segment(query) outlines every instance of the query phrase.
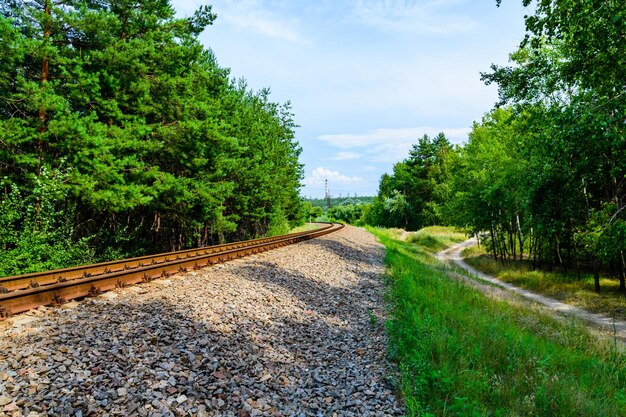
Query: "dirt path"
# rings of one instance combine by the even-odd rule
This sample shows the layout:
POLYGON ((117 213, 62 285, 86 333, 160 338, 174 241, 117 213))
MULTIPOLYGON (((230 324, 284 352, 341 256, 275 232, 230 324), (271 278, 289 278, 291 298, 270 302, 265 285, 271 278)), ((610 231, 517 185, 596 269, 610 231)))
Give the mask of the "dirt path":
POLYGON ((626 321, 615 319, 605 315, 594 313, 559 301, 518 287, 500 280, 492 276, 479 271, 468 264, 462 258, 461 253, 465 248, 470 247, 476 244, 476 240, 473 238, 438 253, 437 258, 443 261, 449 261, 485 281, 525 298, 540 304, 557 313, 578 318, 583 320, 595 327, 599 328, 604 332, 614 335, 621 340, 626 342, 626 321))

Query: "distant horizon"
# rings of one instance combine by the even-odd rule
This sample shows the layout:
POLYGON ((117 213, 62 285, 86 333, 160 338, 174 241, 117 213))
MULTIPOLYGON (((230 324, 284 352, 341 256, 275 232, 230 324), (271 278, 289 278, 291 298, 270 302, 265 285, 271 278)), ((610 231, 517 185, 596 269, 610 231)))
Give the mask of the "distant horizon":
MULTIPOLYGON (((345 196, 340 195, 338 196, 334 196, 331 194, 330 198, 333 199, 341 199, 346 198, 344 199, 355 198, 374 198, 378 195, 359 195, 353 196, 349 195, 345 196)), ((302 196, 307 200, 324 200, 326 199, 325 195, 324 197, 314 197, 302 196)))

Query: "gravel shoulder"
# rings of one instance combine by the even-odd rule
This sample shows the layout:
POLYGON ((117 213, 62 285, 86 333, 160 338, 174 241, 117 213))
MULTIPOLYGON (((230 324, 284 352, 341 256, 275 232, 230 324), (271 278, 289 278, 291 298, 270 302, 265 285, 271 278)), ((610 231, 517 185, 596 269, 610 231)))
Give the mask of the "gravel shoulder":
POLYGON ((0 415, 14 415, 235 416, 378 416, 403 415, 392 385, 394 369, 386 361, 385 309, 382 278, 384 249, 367 231, 348 226, 337 233, 222 265, 119 290, 58 309, 42 308, 0 326, 0 415))
POLYGON ((484 281, 503 289, 511 293, 544 306, 550 311, 582 320, 595 328, 600 330, 602 334, 617 338, 626 343, 626 322, 605 315, 594 313, 559 301, 513 285, 502 281, 492 276, 479 271, 468 264, 462 258, 461 253, 465 248, 470 247, 476 244, 476 240, 472 238, 438 253, 437 258, 443 261, 448 261, 458 266, 484 281))

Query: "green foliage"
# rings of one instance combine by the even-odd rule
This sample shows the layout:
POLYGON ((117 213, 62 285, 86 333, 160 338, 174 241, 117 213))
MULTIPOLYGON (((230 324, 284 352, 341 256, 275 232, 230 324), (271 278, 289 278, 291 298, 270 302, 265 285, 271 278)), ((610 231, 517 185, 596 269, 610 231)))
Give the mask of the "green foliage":
POLYGON ((16 186, 11 185, 5 180, 3 185, 5 194, 0 197, 0 255, 0 276, 60 268, 68 265, 90 263, 93 259, 93 251, 89 248, 87 239, 74 240, 75 227, 72 221, 77 209, 71 203, 63 205, 61 209, 57 206, 57 201, 64 201, 68 195, 62 184, 67 175, 56 171, 49 173, 44 168, 41 174, 34 181, 32 193, 26 196, 21 193, 16 186))
POLYGON ((311 207, 310 214, 310 215, 312 218, 316 218, 322 216, 323 212, 322 208, 317 206, 313 207, 311 207))
POLYGON ((371 229, 387 248, 389 299, 393 306, 387 326, 390 337, 390 355, 400 368, 400 384, 409 416, 453 415, 458 416, 509 416, 532 415, 539 416, 572 415, 599 416, 626 414, 626 357, 609 343, 600 342, 579 326, 550 318, 533 309, 516 306, 489 298, 476 290, 448 277, 451 271, 440 264, 430 255, 430 248, 393 239, 385 230, 371 229))
POLYGON ((292 228, 287 218, 282 210, 277 210, 270 216, 270 220, 269 227, 267 231, 267 236, 273 236, 285 234, 289 232, 292 228))
POLYGON ((340 197, 331 199, 331 208, 327 208, 327 199, 309 199, 304 202, 305 210, 305 218, 311 221, 317 220, 320 221, 335 221, 358 225, 364 224, 363 220, 365 213, 369 210, 370 204, 374 199, 374 197, 340 197))
MULTIPOLYGON (((350 196, 342 197, 331 197, 331 207, 334 207, 342 205, 350 205, 365 204, 369 204, 373 202, 374 197, 370 196, 357 196, 355 195, 351 197, 350 196)), ((327 199, 323 198, 311 198, 305 200, 313 207, 318 207, 323 210, 327 210, 327 199)))
MULTIPOLYGON (((38 188, 36 183, 45 171, 67 173, 62 182, 65 198, 51 202, 53 213, 62 213, 66 206, 74 207, 71 223, 73 243, 91 247, 97 258, 166 250, 261 235, 304 220, 299 193, 302 168, 298 160, 301 150, 294 138, 295 125, 289 104, 272 103, 268 90, 249 91, 244 81, 229 80, 229 71, 218 66, 212 52, 203 48, 197 37, 215 18, 210 6, 203 6, 190 18, 177 18, 168 0, 134 2, 69 0, 61 2, 45 0, 13 0, 0 5, 0 151, 0 178, 27 198, 38 188)), ((7 214, 3 219, 6 231, 21 227, 7 214)))
POLYGON ((402 162, 397 163, 394 167, 392 175, 384 174, 381 178, 378 195, 373 201, 371 210, 365 215, 365 223, 385 227, 399 227, 409 230, 416 230, 421 227, 428 225, 440 224, 443 219, 443 204, 449 197, 450 190, 448 184, 450 162, 454 157, 455 151, 443 133, 439 133, 434 139, 425 134, 412 149, 408 158, 402 162))
POLYGON ((335 206, 328 209, 326 213, 329 218, 340 222, 352 224, 359 224, 363 216, 365 210, 367 210, 367 204, 342 204, 344 205, 335 206))
POLYGON ((445 209, 450 220, 475 232, 486 231, 486 245, 496 259, 531 259, 533 267, 587 270, 594 273, 596 291, 600 291, 600 271, 608 271, 619 280, 622 291, 626 292, 625 262, 626 240, 626 129, 623 116, 626 112, 626 97, 620 87, 626 75, 622 50, 626 49, 626 39, 621 35, 625 29, 626 2, 586 1, 539 1, 523 0, 524 6, 533 5, 532 10, 525 18, 527 35, 517 51, 511 54, 511 66, 492 66, 492 72, 483 74, 484 82, 499 84, 500 106, 474 125, 470 138, 452 169, 452 199, 445 209))

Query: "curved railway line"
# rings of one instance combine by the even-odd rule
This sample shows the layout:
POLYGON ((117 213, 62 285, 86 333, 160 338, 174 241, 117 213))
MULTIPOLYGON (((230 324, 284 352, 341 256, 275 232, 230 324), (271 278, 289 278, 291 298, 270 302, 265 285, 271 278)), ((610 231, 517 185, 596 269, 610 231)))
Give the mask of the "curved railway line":
POLYGON ((225 262, 321 236, 340 230, 344 225, 328 223, 319 228, 303 232, 192 249, 74 267, 0 278, 0 321, 14 315, 44 305, 59 305, 69 300, 97 295, 105 291, 172 275, 177 273, 225 262))

